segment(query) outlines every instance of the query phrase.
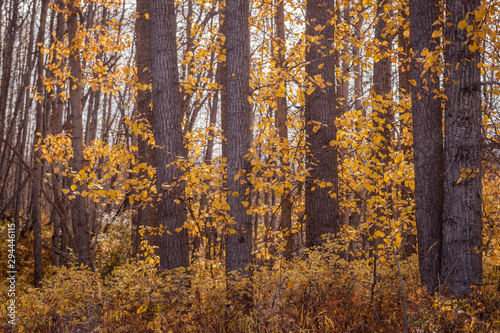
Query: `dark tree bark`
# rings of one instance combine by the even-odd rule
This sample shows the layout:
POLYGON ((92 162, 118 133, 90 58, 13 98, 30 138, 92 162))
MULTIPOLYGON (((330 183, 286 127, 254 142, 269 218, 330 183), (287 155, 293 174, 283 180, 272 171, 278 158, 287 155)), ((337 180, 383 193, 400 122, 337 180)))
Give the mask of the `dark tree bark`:
MULTIPOLYGON (((227 98, 227 132, 225 133, 227 141, 227 171, 228 203, 231 208, 229 212, 232 222, 230 229, 237 230, 234 234, 230 232, 227 237, 226 264, 226 270, 228 274, 235 271, 239 274, 251 278, 252 272, 249 266, 252 261, 252 220, 242 203, 244 201, 251 202, 246 182, 250 167, 250 160, 244 156, 248 154, 252 138, 250 129, 251 123, 251 112, 248 99, 250 90, 249 86, 250 76, 250 42, 248 18, 249 18, 249 0, 234 0, 227 2, 225 12, 227 30, 226 35, 227 98), (235 181, 235 177, 241 171, 246 173, 235 181)), ((251 304, 251 297, 242 296, 241 302, 247 306, 251 304)))
POLYGON ((330 146, 330 142, 336 139, 336 128, 334 123, 336 111, 336 81, 335 72, 336 56, 330 52, 334 38, 335 26, 328 22, 334 15, 334 1, 318 0, 309 0, 306 7, 306 35, 320 37, 317 43, 311 42, 306 51, 306 72, 311 79, 320 74, 325 83, 324 87, 316 86, 314 91, 310 95, 306 93, 305 106, 306 133, 309 146, 309 156, 307 160, 307 167, 310 171, 309 179, 306 183, 305 193, 306 227, 306 243, 308 247, 318 246, 324 243, 322 235, 330 233, 336 234, 340 231, 339 206, 337 198, 338 188, 337 151, 335 147, 330 146), (333 185, 333 191, 329 187, 321 188, 314 183, 315 180, 329 182, 333 185), (314 28, 319 25, 324 26, 324 30, 318 31, 314 28), (333 199, 330 194, 334 195, 333 199))
MULTIPOLYGON (((150 63, 150 37, 149 20, 144 16, 150 12, 149 0, 137 0, 137 4, 136 11, 139 15, 136 21, 136 62, 138 82, 143 85, 149 86, 151 78, 150 63)), ((158 226, 158 216, 156 207, 149 204, 143 206, 139 206, 134 220, 135 223, 133 233, 133 252, 134 256, 140 253, 140 249, 141 239, 139 231, 141 227, 152 227, 154 228, 158 226)), ((145 90, 139 89, 137 93, 136 104, 138 118, 147 120, 151 126, 154 122, 153 112, 150 107, 152 96, 149 88, 145 90)), ((138 141, 138 158, 140 163, 146 163, 151 166, 156 165, 156 158, 154 149, 148 145, 148 141, 139 136, 138 141)), ((146 230, 145 235, 149 245, 158 246, 158 238, 146 230)), ((144 172, 142 176, 146 177, 148 173, 144 172)))
MULTIPOLYGON (((387 5, 386 0, 378 0, 377 5, 378 18, 375 28, 375 37, 376 43, 379 49, 379 53, 383 57, 374 63, 373 70, 373 91, 375 95, 380 95, 385 99, 391 98, 391 79, 392 75, 390 50, 391 46, 391 40, 387 37, 391 36, 386 31, 386 15, 383 7, 387 5)), ((392 134, 391 127, 393 124, 393 113, 391 109, 383 108, 379 108, 374 114, 373 116, 376 127, 383 127, 382 133, 381 133, 384 139, 383 145, 380 149, 380 152, 386 156, 382 160, 387 163, 389 159, 390 148, 392 144, 392 134)))
POLYGON ((411 89, 410 78, 411 80, 411 75, 409 59, 410 51, 410 40, 405 34, 405 29, 409 23, 409 18, 406 12, 408 3, 401 8, 400 13, 402 20, 400 27, 398 29, 398 48, 402 48, 398 53, 398 60, 399 64, 398 69, 398 77, 399 89, 400 93, 410 93, 411 89))
POLYGON ((435 73, 428 71, 423 74, 423 60, 421 55, 424 48, 433 53, 439 44, 439 39, 431 37, 436 27, 432 25, 439 18, 440 10, 437 0, 409 0, 410 16, 410 41, 414 56, 411 68, 411 78, 417 83, 411 90, 411 94, 413 125, 413 140, 414 156, 416 216, 420 278, 422 286, 426 286, 429 293, 436 292, 439 285, 439 281, 441 253, 441 240, 443 197, 443 143, 441 102, 436 96, 435 90, 439 88, 439 79, 435 73))
MULTIPOLYGON (((43 276, 42 257, 42 221, 41 210, 43 166, 40 149, 33 149, 34 153, 33 187, 32 194, 32 214, 34 238, 33 248, 34 252, 34 284, 35 288, 39 288, 43 276)), ((36 102, 36 115, 34 141, 33 140, 34 147, 43 137, 43 101, 41 100, 36 102)), ((36 88, 38 93, 43 95, 44 89, 42 79, 44 68, 44 63, 43 56, 40 45, 37 49, 38 55, 36 88)), ((43 44, 43 40, 45 33, 45 29, 48 4, 48 0, 42 0, 41 7, 40 22, 40 26, 37 40, 37 44, 43 44)))
MULTIPOLYGON (((227 158, 227 66, 225 60, 218 60, 217 67, 217 71, 220 67, 220 81, 218 86, 219 90, 221 106, 221 129, 224 136, 221 146, 221 154, 222 158, 227 158)), ((227 30, 226 25, 225 19, 222 14, 219 17, 220 25, 219 29, 221 49, 226 49, 225 38, 223 42, 222 36, 226 37, 227 30)), ((220 0, 221 2, 224 0, 220 0)))
MULTIPOLYGON (((13 1, 12 0, 10 14, 11 13, 5 33, 6 39, 2 48, 2 60, 0 94, 0 139, 9 140, 9 136, 5 134, 7 118, 8 102, 10 83, 12 75, 12 64, 13 60, 14 44, 16 40, 17 27, 18 21, 19 5, 19 1, 13 1)), ((3 156, 0 160, 0 207, 3 207, 4 196, 4 192, 6 188, 6 178, 8 174, 8 169, 10 166, 6 165, 7 160, 5 157, 5 152, 9 149, 3 140, 0 140, 0 152, 3 156)))
POLYGON ((467 29, 457 28, 460 21, 467 20, 469 25, 477 24, 474 20, 474 15, 469 15, 480 6, 480 0, 447 0, 446 5, 447 12, 445 28, 445 38, 448 43, 444 48, 444 61, 448 65, 445 72, 445 93, 448 99, 445 108, 444 171, 444 194, 441 280, 449 291, 457 296, 471 291, 470 287, 482 282, 482 256, 481 252, 482 212, 481 161, 481 135, 482 121, 480 71, 478 66, 480 52, 471 52, 469 48, 473 42, 469 40, 467 29), (462 178, 462 173, 468 177, 462 178))
MULTIPOLYGON (((294 246, 293 242, 292 225, 292 203, 290 195, 290 189, 286 189, 281 196, 281 205, 280 228, 285 238, 286 243, 283 255, 287 259, 291 259, 294 246)), ((275 25, 276 25, 277 53, 276 65, 279 70, 283 69, 285 66, 286 40, 285 31, 285 21, 284 0, 277 0, 276 4, 275 25)), ((289 148, 288 143, 288 134, 287 119, 288 115, 286 93, 286 80, 283 84, 285 88, 284 96, 277 98, 276 116, 275 121, 281 143, 284 150, 283 153, 287 152, 289 148)), ((281 168, 290 170, 284 158, 280 158, 281 168)))
MULTIPOLYGON (((78 13, 80 9, 75 6, 74 0, 69 3, 69 11, 67 25, 69 43, 72 49, 69 59, 69 65, 71 73, 71 80, 70 84, 71 90, 69 99, 71 111, 71 136, 73 151, 73 157, 70 162, 72 169, 77 172, 83 169, 84 164, 83 145, 82 104, 82 71, 79 52, 79 47, 74 39, 78 30, 78 13)), ((90 250, 90 235, 85 213, 86 211, 85 199, 78 194, 72 201, 72 206, 73 212, 72 217, 74 238, 78 262, 92 268, 92 262, 90 250)))
POLYGON ((163 226, 164 230, 159 240, 160 265, 162 270, 189 266, 189 247, 187 230, 182 227, 186 219, 185 207, 181 200, 179 204, 175 202, 181 199, 183 188, 180 179, 182 172, 175 164, 177 157, 183 156, 182 121, 182 111, 180 106, 179 79, 177 56, 175 0, 150 0, 151 14, 150 19, 152 87, 155 141, 158 148, 156 154, 157 194, 161 196, 158 205, 158 223, 163 226), (177 228, 183 229, 178 232, 177 228))
MULTIPOLYGON (((53 174, 52 179, 52 189, 54 201, 57 207, 57 213, 54 219, 53 226, 52 246, 64 253, 66 253, 66 244, 67 240, 63 226, 67 219, 63 217, 67 214, 61 195, 63 179, 60 174, 53 174)), ((59 95, 63 88, 56 86, 55 92, 55 96, 53 100, 51 123, 49 131, 53 134, 58 134, 62 132, 62 124, 65 102, 61 99, 59 95)), ((63 40, 65 31, 66 21, 62 12, 58 12, 57 17, 56 34, 55 38, 59 41, 63 40)), ((52 254, 52 264, 59 267, 65 263, 66 257, 59 255, 55 250, 52 254)), ((62 9, 63 4, 59 3, 58 4, 62 9)), ((64 166, 59 165, 60 169, 64 166)))

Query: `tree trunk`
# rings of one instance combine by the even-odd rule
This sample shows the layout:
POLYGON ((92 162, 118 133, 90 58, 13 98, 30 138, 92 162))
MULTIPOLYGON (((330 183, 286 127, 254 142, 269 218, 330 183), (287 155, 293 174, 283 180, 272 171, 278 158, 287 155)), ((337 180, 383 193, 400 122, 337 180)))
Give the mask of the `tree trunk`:
POLYGON ((156 158, 157 192, 160 197, 158 204, 158 223, 163 226, 164 231, 160 236, 159 242, 160 266, 162 270, 189 266, 189 248, 187 231, 183 226, 186 219, 185 207, 181 199, 183 192, 183 184, 180 179, 182 172, 176 165, 177 158, 183 156, 182 121, 182 111, 180 106, 179 79, 177 56, 175 0, 150 0, 151 12, 150 20, 151 44, 151 63, 153 91, 153 105, 155 140, 157 147, 156 158))
POLYGON ((474 15, 469 15, 481 4, 479 0, 462 1, 458 0, 447 0, 446 4, 447 12, 445 30, 445 38, 449 43, 444 46, 444 59, 447 66, 445 73, 445 93, 448 99, 445 108, 444 171, 444 194, 441 280, 449 291, 457 296, 471 292, 470 286, 482 283, 482 255, 481 251, 482 241, 481 235, 482 229, 481 142, 482 115, 481 100, 480 70, 478 66, 480 52, 471 52, 468 46, 475 46, 469 39, 467 29, 458 27, 461 20, 467 20, 469 25, 474 25, 474 15))
POLYGON ((431 37, 434 30, 433 24, 439 17, 440 9, 436 0, 410 0, 410 40, 415 57, 412 61, 411 72, 411 78, 417 83, 411 90, 412 115, 413 119, 413 158, 415 174, 415 199, 419 265, 421 284, 426 287, 429 293, 435 293, 439 285, 439 280, 441 253, 441 239, 443 196, 443 143, 441 102, 436 97, 435 89, 439 89, 439 78, 431 70, 423 74, 423 60, 421 55, 424 48, 433 53, 439 44, 439 39, 431 37))
MULTIPOLYGON (((82 71, 81 67, 78 42, 74 40, 78 30, 78 13, 81 9, 75 6, 75 1, 72 0, 69 5, 68 24, 67 22, 69 44, 72 49, 69 59, 69 63, 72 79, 70 83, 70 98, 69 98, 71 110, 71 138, 73 149, 73 157, 70 163, 72 169, 76 172, 82 170, 84 165, 83 146, 82 107, 81 103, 82 97, 82 71)), ((73 218, 73 229, 76 251, 79 263, 87 266, 92 267, 92 262, 90 250, 90 237, 86 219, 86 211, 85 200, 82 196, 78 195, 72 200, 73 218)), ((82 190, 78 185, 78 191, 82 190)))
POLYGON ((306 134, 309 146, 309 155, 306 163, 309 170, 309 178, 306 183, 305 193, 306 229, 306 247, 320 246, 324 243, 322 235, 330 233, 336 234, 340 231, 339 206, 337 198, 338 190, 337 149, 329 144, 332 140, 336 140, 335 116, 336 112, 336 94, 335 57, 334 53, 330 53, 334 39, 335 27, 329 22, 334 14, 334 1, 318 0, 309 0, 306 7, 306 36, 319 37, 318 42, 311 42, 306 51, 306 72, 310 79, 320 74, 325 83, 324 87, 314 86, 315 90, 310 94, 306 94, 305 107, 306 134), (320 188, 314 181, 331 183, 333 187, 320 188), (314 28, 319 25, 326 27, 322 31, 318 31, 314 28))
MULTIPOLYGON (((32 209, 32 214, 34 238, 33 248, 34 254, 34 287, 39 288, 43 276, 42 257, 42 225, 41 202, 43 170, 43 165, 41 157, 41 150, 34 148, 34 162, 35 167, 33 172, 32 209)), ((37 42, 38 46, 37 50, 38 56, 36 89, 38 94, 44 95, 44 89, 42 79, 44 67, 43 55, 40 44, 43 44, 43 40, 45 33, 45 29, 48 4, 48 0, 42 0, 41 6, 40 23, 37 42)), ((33 143, 34 147, 43 137, 43 100, 37 100, 36 105, 36 112, 35 131, 33 143)))
MULTIPOLYGON (((137 93, 136 105, 138 118, 147 120, 151 126, 154 122, 153 112, 150 107, 152 96, 149 87, 151 78, 150 63, 150 35, 149 22, 145 15, 150 13, 149 0, 137 0, 137 7, 136 11, 139 15, 136 21, 136 62, 138 83, 149 86, 146 90, 139 89, 137 93)), ((138 207, 137 214, 134 219, 135 223, 133 233, 133 255, 135 256, 140 253, 141 238, 139 231, 141 227, 152 227, 154 228, 158 226, 158 216, 156 207, 148 203, 138 207)), ((153 166, 157 163, 154 149, 148 145, 148 142, 139 135, 138 142, 138 157, 139 163, 147 163, 148 166, 153 166)), ((158 237, 153 235, 146 230, 144 236, 150 246, 158 246, 158 237)), ((142 176, 147 178, 147 173, 143 172, 142 176)))
MULTIPOLYGON (((227 132, 225 133, 227 141, 227 171, 228 203, 232 209, 228 212, 231 218, 230 232, 227 236, 226 265, 227 274, 235 272, 242 276, 251 277, 252 271, 250 265, 252 261, 252 216, 247 214, 243 202, 250 203, 250 195, 248 191, 247 177, 251 169, 250 160, 244 156, 250 151, 252 137, 250 129, 251 123, 251 112, 249 103, 250 59, 249 12, 249 0, 233 0, 227 2, 225 11, 226 25, 227 29, 226 38, 227 97, 227 132), (240 171, 245 173, 235 180, 240 171), (237 231, 233 234, 231 230, 237 231)), ((246 306, 251 306, 251 291, 249 295, 241 295, 238 300, 246 306)), ((232 289, 229 277, 228 287, 235 296, 237 291, 232 289)))
MULTIPOLYGON (((283 255, 287 259, 291 259, 294 246, 293 242, 292 225, 292 204, 290 194, 290 189, 286 188, 281 196, 281 205, 280 228, 284 236, 286 243, 283 255)), ((285 21, 284 0, 277 0, 275 17, 276 33, 277 42, 278 46, 276 51, 277 55, 276 67, 281 71, 285 66, 286 43, 285 28, 285 21)), ((282 83, 285 89, 283 97, 277 97, 276 117, 275 121, 283 151, 283 154, 288 153, 289 148, 288 139, 287 114, 286 85, 285 79, 282 83)), ((291 171, 289 164, 285 162, 285 158, 281 157, 280 162, 285 174, 291 171)))

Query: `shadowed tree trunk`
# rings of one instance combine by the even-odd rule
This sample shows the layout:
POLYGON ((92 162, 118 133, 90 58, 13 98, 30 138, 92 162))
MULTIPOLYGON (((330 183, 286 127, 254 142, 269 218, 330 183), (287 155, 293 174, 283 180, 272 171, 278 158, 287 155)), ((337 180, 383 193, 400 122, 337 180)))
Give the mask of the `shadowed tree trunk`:
MULTIPOLYGON (((137 0, 137 4, 136 11, 139 15, 136 21, 136 62, 138 82, 142 85, 146 85, 148 89, 138 89, 136 100, 136 105, 138 118, 147 120, 150 125, 154 124, 154 120, 153 113, 150 106, 152 96, 149 87, 151 77, 150 64, 150 35, 149 22, 145 15, 150 13, 149 0, 137 0)), ((133 255, 135 256, 140 253, 141 237, 139 232, 141 227, 158 227, 158 220, 157 209, 148 202, 146 205, 138 207, 137 214, 134 219, 133 242, 133 255)), ((139 163, 147 163, 148 166, 155 166, 156 162, 155 151, 141 135, 138 139, 138 155, 139 163)), ((150 246, 158 246, 158 237, 153 235, 146 230, 144 235, 150 246)), ((143 172, 142 176, 147 178, 147 172, 143 172)))
MULTIPOLYGON (((3 207, 4 193, 6 187, 4 175, 7 176, 8 172, 8 166, 4 163, 8 161, 5 157, 5 152, 9 149, 1 139, 9 140, 9 136, 5 133, 7 117, 7 109, 9 93, 10 83, 12 75, 12 66, 15 38, 17 31, 19 8, 20 3, 17 1, 11 1, 11 15, 5 32, 6 40, 2 46, 2 60, 0 94, 0 153, 2 153, 2 157, 0 161, 0 207, 3 207)), ((10 13, 8 9, 6 13, 10 13)))
POLYGON ((311 37, 318 37, 318 41, 310 43, 306 50, 306 72, 310 78, 320 75, 324 81, 325 86, 314 85, 315 90, 310 94, 306 94, 305 108, 306 133, 309 146, 309 156, 307 160, 307 166, 309 170, 309 179, 306 183, 305 191, 306 231, 306 247, 320 246, 324 243, 322 235, 329 233, 337 234, 340 230, 339 211, 339 206, 337 198, 338 190, 337 149, 329 144, 336 136, 337 131, 335 126, 336 100, 335 53, 330 53, 334 39, 335 27, 329 21, 334 15, 334 1, 318 0, 309 0, 306 7, 306 36, 311 37), (331 183, 331 187, 320 188, 315 182, 316 181, 331 183), (315 29, 318 25, 325 28, 319 31, 315 29))
MULTIPOLYGON (((43 276, 42 257, 42 227, 41 204, 43 165, 41 157, 41 150, 34 148, 34 163, 35 167, 33 173, 32 208, 32 214, 34 238, 33 248, 34 254, 34 284, 35 288, 39 288, 43 276)), ((41 4, 40 25, 37 41, 38 46, 37 50, 38 56, 36 89, 38 94, 44 95, 44 89, 42 79, 44 68, 43 54, 41 51, 41 46, 44 38, 48 4, 48 0, 42 0, 41 4)), ((43 139, 43 106, 42 99, 36 102, 36 110, 35 131, 33 143, 35 147, 39 140, 43 139)))
POLYGON ((415 195, 419 266, 421 283, 431 293, 436 292, 439 285, 439 279, 441 255, 441 239, 443 196, 443 142, 441 101, 436 96, 435 90, 439 88, 439 78, 431 71, 423 72, 423 66, 422 51, 427 50, 432 53, 439 44, 439 39, 431 37, 435 28, 433 24, 439 17, 440 9, 436 0, 409 0, 410 16, 410 40, 414 55, 411 68, 411 77, 415 84, 411 89, 411 94, 413 125, 414 149, 413 158, 415 173, 415 195))
MULTIPOLYGON (((244 157, 250 150, 252 138, 250 128, 252 120, 250 107, 248 99, 250 90, 249 84, 250 78, 250 40, 248 19, 250 5, 248 0, 231 0, 226 3, 225 15, 226 21, 226 58, 227 80, 227 130, 225 134, 227 141, 227 171, 228 203, 231 208, 229 212, 232 222, 231 229, 227 236, 226 265, 227 274, 234 272, 246 277, 252 277, 252 271, 250 265, 252 261, 252 216, 246 213, 247 208, 241 203, 246 202, 250 203, 250 195, 248 191, 247 177, 251 167, 249 159, 244 157), (236 180, 235 177, 240 171, 245 173, 236 180), (231 230, 235 230, 234 234, 231 230)), ((231 285, 231 276, 228 280, 228 288, 233 295, 238 297, 238 301, 247 307, 251 306, 251 290, 240 291, 234 290, 231 285)))
POLYGON ((155 141, 158 148, 156 153, 157 192, 160 197, 158 204, 158 223, 163 226, 164 231, 160 236, 159 243, 160 265, 162 270, 189 266, 189 247, 187 230, 182 228, 186 218, 185 206, 182 202, 178 203, 183 192, 183 185, 179 178, 182 176, 181 170, 174 165, 177 158, 183 155, 182 124, 182 111, 180 106, 179 79, 177 56, 175 0, 150 0, 151 62, 153 105, 155 141), (180 227, 183 230, 177 231, 180 227))
POLYGON ((447 99, 445 110, 444 169, 444 205, 443 212, 441 280, 449 291, 457 296, 471 291, 470 287, 482 283, 482 255, 481 251, 482 241, 481 235, 482 229, 481 141, 482 120, 480 70, 478 66, 480 51, 471 52, 469 46, 473 48, 475 44, 469 40, 467 28, 459 26, 459 22, 466 20, 469 25, 474 25, 474 15, 468 15, 477 9, 481 2, 477 0, 462 1, 458 0, 447 0, 446 4, 447 12, 445 30, 445 38, 449 43, 444 46, 444 59, 447 66, 445 73, 445 92, 447 99))
MULTIPOLYGON (((283 255, 287 259, 291 259, 294 246, 293 242, 292 225, 292 205, 290 189, 288 187, 281 196, 281 204, 280 229, 284 235, 286 243, 283 255)), ((277 42, 278 46, 276 51, 277 53, 276 65, 279 70, 283 69, 285 65, 286 44, 285 27, 285 21, 284 0, 277 0, 275 17, 276 33, 277 42)), ((275 121, 283 151, 283 154, 287 153, 289 148, 288 141, 287 112, 286 87, 285 79, 282 84, 285 89, 282 96, 277 98, 276 117, 275 121)), ((282 169, 290 171, 289 166, 282 157, 280 161, 282 169)))
MULTIPOLYGON (((78 12, 81 10, 75 6, 75 1, 73 0, 69 3, 69 11, 67 24, 69 44, 72 49, 69 58, 69 67, 71 72, 70 95, 69 99, 71 111, 70 119, 71 123, 71 138, 73 150, 73 157, 70 162, 72 169, 76 172, 82 170, 84 165, 83 146, 82 104, 82 71, 79 52, 80 48, 75 38, 78 30, 78 12)), ((75 247, 79 263, 87 266, 92 267, 92 262, 90 250, 90 237, 89 230, 86 219, 86 212, 85 199, 77 194, 71 202, 73 211, 72 218, 75 247)), ((82 191, 79 185, 77 191, 82 191)))

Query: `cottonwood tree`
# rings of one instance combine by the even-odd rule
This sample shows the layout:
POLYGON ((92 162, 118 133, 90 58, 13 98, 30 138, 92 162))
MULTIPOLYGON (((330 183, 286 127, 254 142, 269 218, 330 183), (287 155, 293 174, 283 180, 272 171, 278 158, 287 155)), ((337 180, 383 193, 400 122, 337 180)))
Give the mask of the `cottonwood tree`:
POLYGON ((444 140, 444 205, 443 210, 441 280, 445 287, 453 294, 460 295, 471 291, 470 287, 482 282, 482 208, 481 145, 482 141, 481 74, 478 64, 480 60, 478 42, 472 38, 468 26, 474 31, 480 23, 475 21, 473 13, 482 2, 478 0, 463 1, 458 0, 446 0, 446 19, 444 27, 444 60, 446 64, 444 87, 446 96, 444 140))
MULTIPOLYGON (((150 12, 149 0, 136 0, 136 11, 138 16, 135 23, 136 43, 136 62, 138 87, 136 99, 136 106, 138 119, 146 120, 150 125, 154 124, 154 119, 152 110, 150 106, 152 96, 149 87, 151 79, 151 65, 150 58, 151 54, 150 45, 150 36, 149 21, 147 16, 150 12)), ((157 208, 149 203, 145 205, 140 205, 137 210, 137 214, 134 219, 134 228, 132 237, 133 253, 138 255, 141 243, 140 227, 157 227, 158 221, 157 208)), ((154 166, 156 162, 155 150, 148 144, 148 140, 144 137, 139 135, 137 144, 138 148, 138 156, 139 162, 154 166)), ((156 237, 146 230, 145 235, 150 245, 155 246, 158 241, 156 237)), ((147 172, 143 171, 142 175, 145 177, 147 172)))
MULTIPOLYGON (((283 70, 285 67, 286 42, 285 29, 285 0, 275 0, 276 11, 274 19, 275 27, 275 35, 277 44, 276 55, 276 66, 278 70, 283 70)), ((291 192, 287 189, 281 196, 281 212, 279 224, 281 230, 285 236, 286 243, 284 251, 284 257, 290 259, 292 255, 294 247, 292 229, 292 208, 291 192)), ((282 82, 284 90, 283 95, 276 98, 276 108, 275 123, 280 140, 282 140, 283 147, 287 150, 289 149, 288 140, 287 114, 286 81, 282 82)), ((290 168, 282 157, 280 161, 282 168, 290 168)))
MULTIPOLYGON (((227 109, 226 113, 227 130, 225 134, 227 142, 227 186, 229 190, 227 202, 231 208, 229 212, 230 220, 229 232, 227 236, 226 259, 226 270, 228 274, 235 272, 242 276, 251 277, 252 273, 250 265, 252 261, 252 220, 251 215, 247 214, 244 204, 250 202, 250 196, 247 177, 251 169, 250 160, 246 157, 251 146, 252 138, 250 129, 252 122, 249 100, 250 86, 250 57, 249 8, 250 4, 248 0, 234 0, 227 1, 225 11, 226 39, 225 46, 226 50, 227 92, 227 109)), ((241 302, 248 307, 251 303, 250 295, 241 295, 241 302)), ((228 285, 229 289, 236 292, 232 286, 228 285)))
MULTIPOLYGON (((35 167, 33 171, 32 211, 34 239, 33 243, 34 261, 34 287, 39 288, 43 276, 42 257, 42 216, 41 212, 43 165, 40 150, 34 147, 34 161, 35 167)), ((43 45, 43 40, 45 32, 48 4, 48 0, 43 0, 41 4, 40 26, 38 34, 37 43, 39 45, 38 52, 37 67, 38 75, 36 84, 37 92, 43 95, 43 87, 42 78, 44 67, 44 59, 40 45, 43 45)), ((35 130, 33 143, 36 145, 43 136, 44 132, 43 127, 43 99, 39 99, 36 104, 36 109, 35 130)))
POLYGON ((156 153, 156 162, 157 192, 160 198, 157 205, 158 213, 158 224, 164 227, 159 242, 160 265, 162 269, 170 269, 189 266, 189 247, 187 230, 183 228, 186 217, 184 204, 180 200, 183 190, 180 180, 182 173, 176 164, 177 157, 183 157, 182 118, 182 111, 180 106, 178 60, 177 56, 175 0, 150 0, 151 11, 150 16, 151 55, 152 87, 155 143, 158 147, 156 153))
POLYGON ((413 124, 413 153, 415 176, 416 221, 417 229, 419 266, 421 283, 430 292, 436 292, 440 282, 441 240, 441 235, 443 212, 443 185, 444 161, 441 100, 436 96, 439 89, 439 79, 435 67, 426 66, 426 60, 438 57, 439 37, 433 37, 433 32, 438 28, 433 24, 439 19, 440 11, 439 2, 427 0, 409 0, 410 16, 410 42, 412 46, 414 56, 411 66, 411 76, 414 85, 411 89, 411 96, 413 124))
POLYGON ((310 84, 313 91, 309 90, 305 97, 305 128, 309 152, 307 167, 309 171, 309 178, 305 185, 306 235, 306 247, 321 246, 324 242, 322 235, 330 233, 336 234, 340 231, 339 206, 337 197, 338 189, 337 152, 336 147, 329 144, 336 139, 337 130, 335 125, 336 105, 337 101, 335 88, 336 82, 335 72, 336 58, 332 48, 334 40, 335 26, 332 22, 334 15, 334 1, 316 0, 309 0, 306 5, 306 34, 309 44, 306 49, 306 63, 305 70, 310 80, 310 84), (318 186, 317 182, 324 182, 329 186, 325 187, 318 186))
MULTIPOLYGON (((68 37, 70 47, 69 66, 71 72, 70 93, 69 101, 71 113, 70 116, 71 139, 73 151, 73 157, 71 160, 71 168, 76 171, 82 170, 84 165, 83 144, 82 103, 83 79, 80 55, 80 48, 79 41, 76 37, 79 24, 79 15, 80 9, 73 0, 68 5, 69 10, 67 23, 68 37)), ((72 202, 72 218, 75 248, 79 263, 91 267, 92 263, 90 247, 90 232, 86 217, 86 211, 85 198, 81 196, 76 196, 72 202)))

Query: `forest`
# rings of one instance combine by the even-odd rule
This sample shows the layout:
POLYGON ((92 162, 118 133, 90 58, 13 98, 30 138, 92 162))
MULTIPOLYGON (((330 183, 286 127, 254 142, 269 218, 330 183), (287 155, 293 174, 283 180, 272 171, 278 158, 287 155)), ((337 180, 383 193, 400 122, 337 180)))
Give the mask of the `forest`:
POLYGON ((500 0, 0 0, 0 224, 1 332, 500 332, 500 113, 500 0))

